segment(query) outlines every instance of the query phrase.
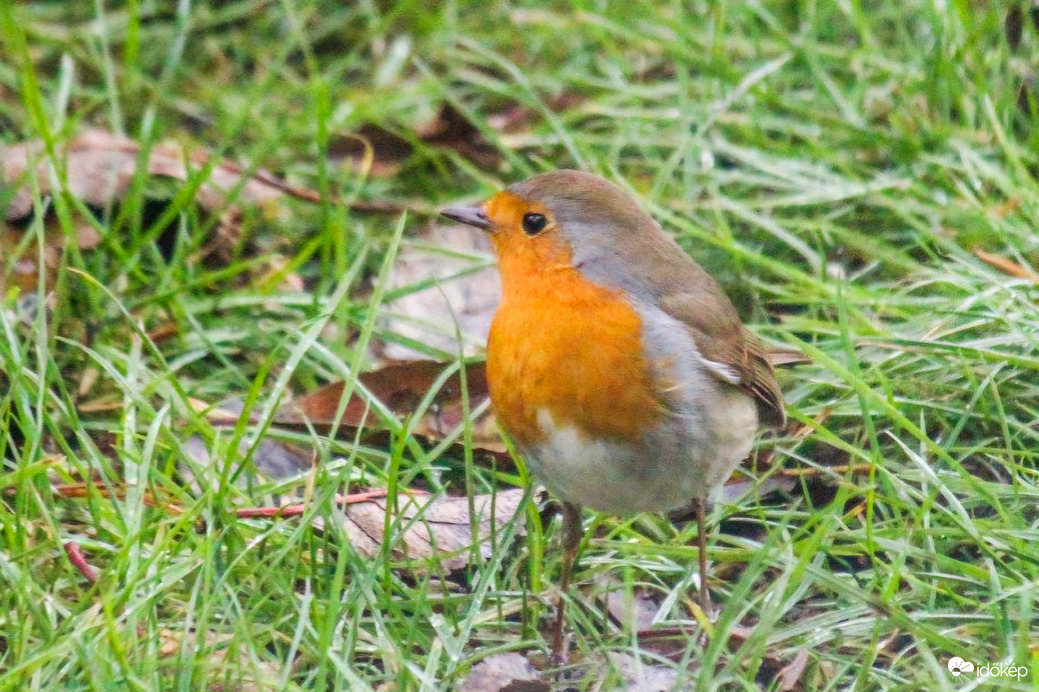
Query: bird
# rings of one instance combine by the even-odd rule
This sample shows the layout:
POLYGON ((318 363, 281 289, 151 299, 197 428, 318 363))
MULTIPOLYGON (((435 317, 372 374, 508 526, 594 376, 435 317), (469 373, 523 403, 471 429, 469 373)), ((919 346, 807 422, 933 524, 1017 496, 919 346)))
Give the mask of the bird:
POLYGON ((486 371, 493 412, 535 477, 562 502, 561 542, 564 553, 552 646, 553 656, 566 660, 563 633, 565 599, 583 534, 582 507, 606 513, 659 512, 693 506, 697 517, 701 604, 707 611, 706 503, 750 452, 759 426, 783 427, 786 419, 783 398, 768 347, 745 326, 720 285, 620 186, 592 173, 559 169, 512 184, 480 205, 442 209, 443 216, 486 232, 497 258, 503 296, 492 321, 486 349, 486 371))

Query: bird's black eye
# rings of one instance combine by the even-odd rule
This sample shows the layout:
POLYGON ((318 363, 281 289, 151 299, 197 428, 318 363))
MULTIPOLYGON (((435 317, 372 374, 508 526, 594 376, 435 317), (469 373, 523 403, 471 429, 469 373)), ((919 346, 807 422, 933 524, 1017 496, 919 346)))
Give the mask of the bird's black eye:
POLYGON ((548 221, 545 215, 538 213, 528 213, 523 216, 522 223, 522 227, 525 233, 531 236, 535 235, 544 229, 547 225, 548 221))

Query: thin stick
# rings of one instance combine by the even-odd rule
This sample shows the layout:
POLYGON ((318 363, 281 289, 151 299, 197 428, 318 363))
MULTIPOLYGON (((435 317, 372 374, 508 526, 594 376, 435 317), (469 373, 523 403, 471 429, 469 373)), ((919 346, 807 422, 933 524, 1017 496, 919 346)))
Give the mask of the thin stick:
POLYGON ((65 551, 70 561, 75 568, 92 584, 98 582, 98 573, 89 563, 84 553, 78 544, 70 541, 64 544, 65 551))

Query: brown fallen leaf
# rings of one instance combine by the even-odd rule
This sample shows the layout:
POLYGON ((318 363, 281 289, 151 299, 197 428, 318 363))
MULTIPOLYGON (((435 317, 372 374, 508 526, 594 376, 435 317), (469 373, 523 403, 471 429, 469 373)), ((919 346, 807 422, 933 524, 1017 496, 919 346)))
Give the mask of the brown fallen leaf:
POLYGON ((516 652, 510 652, 486 657, 474 666, 467 676, 461 682, 458 688, 459 692, 501 692, 505 690, 513 692, 550 692, 551 688, 547 683, 541 680, 538 672, 524 655, 516 652), (524 687, 515 686, 520 682, 528 684, 524 687))
MULTIPOLYGON (((469 497, 438 496, 419 490, 410 489, 399 494, 395 528, 401 532, 392 547, 394 559, 424 560, 439 556, 442 567, 450 572, 469 565, 471 547, 473 542, 469 497)), ((386 514, 390 509, 387 497, 376 497, 367 501, 349 504, 345 506, 346 521, 344 527, 355 551, 365 557, 373 557, 381 552, 385 537, 384 533, 386 514)), ((471 499, 478 528, 479 556, 484 559, 491 557, 493 546, 489 539, 516 514, 524 493, 522 489, 514 488, 492 493, 476 495, 471 499)), ((320 529, 324 524, 319 518, 314 524, 320 529)))
MULTIPOLYGON (((70 140, 57 152, 64 160, 68 192, 88 204, 102 208, 124 196, 137 170, 141 145, 132 139, 101 130, 87 130, 70 140)), ((263 206, 272 203, 287 195, 313 202, 321 200, 317 192, 290 184, 261 169, 246 178, 244 168, 227 160, 218 160, 206 181, 200 185, 195 199, 207 211, 221 211, 228 203, 227 194, 241 184, 240 191, 234 200, 263 206)), ((34 167, 41 195, 51 194, 48 161, 43 141, 33 140, 0 149, 0 181, 15 190, 4 217, 11 220, 28 216, 32 210, 31 190, 25 176, 34 167)), ((149 174, 185 181, 209 163, 212 155, 202 148, 187 152, 178 144, 160 143, 147 152, 146 169, 149 174)))
MULTIPOLYGON (((519 103, 511 103, 501 110, 491 113, 487 116, 488 123, 498 132, 513 134, 525 130, 535 123, 544 119, 541 112, 519 103)), ((575 92, 563 92, 545 98, 544 105, 550 111, 556 113, 574 109, 585 102, 585 96, 575 92)))
POLYGON ((802 648, 798 652, 794 659, 777 673, 776 678, 778 684, 776 688, 776 692, 792 692, 793 690, 802 688, 802 680, 808 661, 808 649, 802 648))
MULTIPOLYGON (((361 385, 390 411, 403 419, 414 414, 422 401, 443 372, 454 364, 431 361, 406 361, 392 363, 377 370, 361 374, 358 379, 361 385)), ((345 390, 345 382, 336 382, 283 405, 274 420, 281 425, 297 425, 305 423, 322 427, 339 425, 354 429, 365 426, 378 428, 378 417, 370 409, 367 400, 355 391, 338 422, 334 419, 345 390)), ((461 424, 466 414, 462 400, 461 371, 447 378, 414 428, 414 434, 433 440, 441 439, 461 424)), ((466 383, 470 411, 484 404, 489 398, 484 363, 470 363, 465 366, 466 383)), ((504 452, 504 447, 492 416, 488 411, 472 421, 474 442, 478 447, 494 452, 504 452)))
POLYGON ((678 675, 676 670, 644 662, 629 654, 617 652, 608 652, 607 657, 612 667, 622 674, 627 686, 621 689, 625 692, 662 692, 676 689, 678 675))
POLYGON ((222 633, 212 629, 201 631, 196 630, 184 631, 165 628, 158 631, 159 643, 157 651, 161 666, 174 666, 182 651, 187 650, 193 660, 204 664, 203 680, 208 683, 207 688, 227 692, 272 692, 285 689, 278 681, 281 673, 281 664, 266 660, 256 660, 246 648, 232 649, 233 644, 240 639, 229 633, 222 633), (205 657, 200 662, 199 655, 205 657), (233 682, 225 684, 229 680, 233 682))
POLYGON ((363 124, 357 132, 334 141, 330 149, 330 157, 351 159, 356 167, 362 168, 375 175, 388 177, 396 174, 402 165, 414 152, 413 142, 420 142, 430 146, 453 149, 483 168, 496 168, 500 163, 500 155, 475 126, 451 104, 444 102, 433 119, 414 128, 412 139, 372 123, 363 124))
MULTIPOLYGON (((358 376, 359 383, 393 413, 405 416, 413 414, 441 374, 454 364, 420 360, 394 363, 358 376)), ((276 418, 279 423, 308 421, 312 423, 330 425, 336 423, 335 416, 345 389, 344 381, 324 386, 313 393, 299 398, 285 406, 276 418)), ((346 406, 339 424, 357 427, 370 423, 374 416, 364 398, 355 393, 346 406)), ((438 409, 458 401, 461 393, 461 372, 451 375, 434 397, 432 407, 438 409)), ((466 365, 466 382, 470 400, 478 402, 488 395, 485 371, 473 365, 466 365)))
POLYGON ((605 575, 598 580, 602 588, 606 590, 606 608, 611 617, 619 623, 624 629, 639 632, 650 630, 659 609, 659 604, 654 601, 647 589, 643 588, 635 588, 630 591, 626 590, 618 579, 609 575, 605 575))
MULTIPOLYGON (((7 285, 5 276, 10 275, 10 284, 24 292, 35 292, 39 285, 41 253, 45 286, 53 285, 56 273, 60 266, 62 254, 68 240, 56 216, 49 216, 44 220, 42 254, 33 242, 18 257, 14 256, 25 237, 25 229, 19 224, 7 222, 0 223, 0 289, 7 285), (14 263, 7 272, 5 259, 14 263)), ((75 244, 82 250, 94 249, 102 240, 100 235, 78 210, 73 210, 72 217, 76 229, 75 244)))
MULTIPOLYGON (((228 254, 238 241, 241 213, 227 195, 237 189, 233 202, 260 206, 269 216, 278 213, 277 202, 287 195, 310 202, 320 202, 320 195, 312 190, 292 185, 266 171, 258 170, 246 176, 246 170, 227 159, 213 160, 212 153, 200 148, 188 151, 177 143, 159 143, 148 151, 144 163, 147 174, 186 182, 212 163, 206 179, 195 191, 195 200, 202 209, 221 217, 210 243, 201 251, 204 257, 218 257, 228 254)), ((88 205, 104 208, 123 199, 140 165, 141 145, 134 140, 100 130, 88 130, 60 145, 55 153, 61 160, 67 192, 88 205)), ((25 231, 10 222, 28 217, 34 208, 28 172, 34 171, 41 196, 53 194, 49 172, 51 163, 42 140, 31 140, 0 149, 0 185, 12 191, 3 217, 6 221, 0 233, 0 257, 8 255, 21 241, 25 231)), ((46 286, 51 284, 67 239, 54 218, 47 218, 45 222, 44 270, 48 272, 46 286)), ((38 284, 39 256, 34 250, 22 254, 10 272, 16 285, 23 290, 35 290, 38 284)), ((102 238, 88 220, 77 218, 75 243, 82 251, 97 246, 102 238)))
POLYGON ((1039 282, 1039 274, 1035 273, 1032 269, 1025 267, 1011 260, 976 247, 972 250, 976 257, 982 261, 1009 276, 1026 279, 1034 282, 1039 282))
MULTIPOLYGON (((454 151, 484 169, 496 169, 501 165, 502 154, 469 119, 451 103, 443 103, 433 118, 411 128, 410 132, 403 130, 394 131, 372 123, 362 124, 355 133, 333 140, 329 155, 334 159, 350 158, 355 166, 374 175, 387 177, 396 175, 414 152, 416 143, 454 151)), ((485 112, 487 123, 495 132, 517 136, 535 124, 544 120, 544 111, 513 101, 506 101, 496 108, 485 112)), ((556 113, 574 109, 584 102, 585 97, 575 92, 563 92, 544 97, 543 104, 548 111, 556 113)))
POLYGON ((498 151, 468 119, 450 103, 445 103, 441 107, 436 118, 417 129, 416 133, 423 142, 430 145, 453 149, 484 169, 496 168, 500 163, 501 157, 498 151))
MULTIPOLYGON (((263 438, 256 442, 242 441, 237 449, 242 457, 251 454, 249 472, 241 476, 241 484, 249 485, 257 474, 263 479, 277 481, 294 477, 312 470, 315 451, 302 446, 270 438, 263 438)), ((178 465, 178 470, 185 482, 192 483, 200 490, 205 486, 214 487, 223 482, 223 474, 215 467, 208 445, 202 437, 194 435, 185 442, 183 448, 185 452, 195 463, 194 468, 182 463, 178 465)), ((232 425, 238 417, 226 411, 220 410, 215 414, 218 420, 227 420, 232 425)))
POLYGON ((180 326, 175 322, 166 322, 151 329, 147 332, 149 341, 155 344, 160 344, 180 334, 180 326))
MULTIPOLYGON (((461 351, 466 355, 483 352, 492 318, 500 300, 501 290, 496 268, 488 263, 493 251, 484 232, 461 224, 428 224, 418 238, 405 245, 398 254, 388 281, 387 290, 394 292, 409 291, 387 304, 380 322, 382 330, 449 354, 457 354, 460 350, 456 329, 462 336, 461 351), (408 291, 409 287, 421 287, 417 290, 408 291)), ((373 349, 383 358, 398 360, 428 357, 428 351, 421 353, 401 343, 380 341, 373 344, 373 349)))

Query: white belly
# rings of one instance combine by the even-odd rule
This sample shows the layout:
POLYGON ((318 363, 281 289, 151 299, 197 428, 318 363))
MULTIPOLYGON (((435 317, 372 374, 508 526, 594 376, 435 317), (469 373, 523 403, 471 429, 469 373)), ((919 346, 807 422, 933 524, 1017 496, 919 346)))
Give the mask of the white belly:
POLYGON ((723 483, 750 450, 757 425, 757 414, 753 401, 738 389, 719 383, 718 392, 712 392, 711 404, 696 421, 671 416, 660 422, 637 443, 591 439, 576 428, 557 425, 547 411, 539 411, 538 422, 544 435, 543 442, 523 451, 530 469, 550 491, 568 502, 618 514, 633 511, 664 511, 686 505, 695 498, 706 498, 723 483))

